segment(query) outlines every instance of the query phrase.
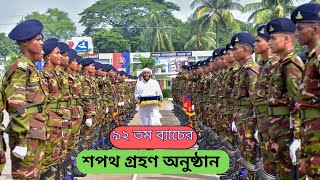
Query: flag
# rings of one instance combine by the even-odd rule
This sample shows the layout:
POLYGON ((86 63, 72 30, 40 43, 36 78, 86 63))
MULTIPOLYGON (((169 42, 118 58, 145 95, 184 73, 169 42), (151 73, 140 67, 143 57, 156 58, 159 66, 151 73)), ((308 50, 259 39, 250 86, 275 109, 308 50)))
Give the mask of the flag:
POLYGON ((126 70, 128 71, 125 70, 128 64, 129 66, 130 62, 130 53, 113 53, 113 66, 117 69, 122 69, 127 72, 125 73, 130 73, 130 69, 126 70))

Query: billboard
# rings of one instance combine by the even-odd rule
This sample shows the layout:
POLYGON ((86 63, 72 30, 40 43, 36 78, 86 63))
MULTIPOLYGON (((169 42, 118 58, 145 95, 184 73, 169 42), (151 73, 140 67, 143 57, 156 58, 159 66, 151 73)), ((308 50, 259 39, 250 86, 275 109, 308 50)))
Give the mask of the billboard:
POLYGON ((130 73, 130 69, 129 67, 127 71, 126 70, 126 66, 130 64, 130 53, 113 53, 113 65, 116 69, 121 70, 122 70, 126 71, 128 73, 130 73))
POLYGON ((72 39, 67 41, 67 43, 69 46, 71 48, 77 51, 77 52, 84 53, 93 53, 93 42, 91 37, 72 37, 72 39))

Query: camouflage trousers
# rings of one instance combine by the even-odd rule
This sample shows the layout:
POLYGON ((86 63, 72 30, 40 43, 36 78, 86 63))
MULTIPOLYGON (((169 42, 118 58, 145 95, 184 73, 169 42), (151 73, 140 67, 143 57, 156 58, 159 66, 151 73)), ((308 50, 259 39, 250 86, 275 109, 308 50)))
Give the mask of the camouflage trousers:
POLYGON ((62 138, 60 154, 60 159, 62 163, 65 159, 68 153, 68 139, 70 138, 71 126, 71 114, 70 107, 61 107, 61 110, 64 112, 62 124, 62 138))
POLYGON ((47 140, 44 149, 44 158, 42 163, 43 165, 41 169, 42 173, 46 172, 51 166, 54 166, 60 163, 60 154, 62 138, 62 133, 61 129, 62 125, 62 114, 60 114, 58 112, 62 113, 59 111, 48 109, 46 112, 48 116, 47 129, 47 140))
POLYGON ((275 158, 273 153, 271 152, 270 135, 268 128, 268 116, 265 114, 261 114, 257 113, 258 127, 259 137, 259 143, 261 154, 262 159, 261 157, 262 163, 261 164, 264 171, 270 174, 275 176, 276 175, 276 171, 275 158))
POLYGON ((14 136, 10 135, 9 138, 9 144, 11 151, 12 173, 12 178, 15 179, 40 179, 42 163, 43 156, 44 156, 43 152, 45 141, 45 140, 27 138, 27 147, 28 151, 26 155, 23 159, 18 158, 13 155, 12 151, 15 147, 17 144, 17 138, 14 136))
POLYGON ((252 106, 240 106, 239 110, 237 114, 236 123, 235 121, 238 131, 238 135, 240 143, 240 150, 242 154, 243 157, 249 162, 253 164, 255 163, 255 148, 254 150, 255 144, 255 140, 253 136, 254 132, 254 126, 253 122, 254 120, 252 116, 252 106))
POLYGON ((320 137, 319 133, 320 125, 320 118, 314 118, 312 119, 304 119, 302 123, 302 127, 300 131, 300 133, 302 144, 302 150, 300 164, 301 169, 300 170, 302 176, 308 175, 309 179, 320 179, 320 137))
POLYGON ((274 155, 278 173, 280 174, 280 179, 290 179, 291 165, 291 159, 289 153, 290 130, 290 124, 289 115, 280 116, 278 115, 274 115, 276 116, 271 116, 269 119, 269 127, 270 139, 271 151, 274 155))
POLYGON ((72 151, 75 149, 77 141, 79 140, 80 136, 80 126, 83 120, 83 108, 80 106, 72 106, 71 109, 71 114, 72 112, 71 119, 72 117, 71 124, 71 129, 70 134, 68 138, 67 145, 68 143, 68 151, 72 151))

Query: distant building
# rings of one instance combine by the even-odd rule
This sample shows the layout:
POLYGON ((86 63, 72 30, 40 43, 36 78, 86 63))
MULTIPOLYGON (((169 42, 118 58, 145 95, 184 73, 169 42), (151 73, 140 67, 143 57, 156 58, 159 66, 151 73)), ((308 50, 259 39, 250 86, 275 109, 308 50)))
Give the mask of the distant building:
MULTIPOLYGON (((93 58, 97 61, 104 64, 111 64, 119 70, 123 70, 128 73, 132 73, 132 67, 141 63, 139 60, 139 57, 150 58, 148 57, 152 56, 156 57, 156 65, 160 65, 162 69, 157 69, 155 72, 155 76, 157 80, 158 80, 160 84, 162 89, 171 88, 172 82, 171 78, 167 76, 176 75, 179 72, 182 65, 190 65, 194 64, 199 61, 205 60, 212 55, 212 51, 193 51, 181 52, 178 51, 174 52, 150 52, 128 53, 100 53, 88 54, 84 56, 93 58)), ((135 75, 139 75, 141 71, 137 71, 135 75)))

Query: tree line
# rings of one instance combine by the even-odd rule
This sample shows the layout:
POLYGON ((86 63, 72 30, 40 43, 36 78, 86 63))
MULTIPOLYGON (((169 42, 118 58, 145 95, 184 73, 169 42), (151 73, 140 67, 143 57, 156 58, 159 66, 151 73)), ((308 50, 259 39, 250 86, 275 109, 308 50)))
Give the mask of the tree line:
MULTIPOLYGON (((236 0, 193 0, 190 6, 194 13, 184 22, 173 15, 173 11, 180 11, 180 7, 174 3, 163 0, 141 0, 137 1, 117 0, 97 0, 94 4, 87 8, 79 14, 81 18, 79 22, 86 28, 81 36, 92 36, 94 45, 94 51, 102 53, 123 52, 139 52, 148 51, 152 52, 173 51, 212 50, 224 45, 229 41, 233 34, 242 31, 247 31, 255 34, 256 27, 267 22, 276 17, 288 17, 295 7, 294 3, 304 2, 301 0, 264 0, 247 4, 243 6, 236 0), (243 12, 251 12, 247 22, 243 22, 235 18, 231 11, 236 10, 243 12)), ((75 22, 70 18, 68 13, 57 9, 53 9, 49 8, 45 13, 33 12, 25 16, 23 20, 35 18, 41 20, 45 26, 44 31, 45 38, 55 37, 64 42, 74 36, 77 36, 75 22)), ((15 43, 9 40, 4 33, 0 33, 0 55, 9 55, 19 52, 15 43)))

